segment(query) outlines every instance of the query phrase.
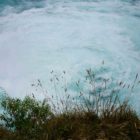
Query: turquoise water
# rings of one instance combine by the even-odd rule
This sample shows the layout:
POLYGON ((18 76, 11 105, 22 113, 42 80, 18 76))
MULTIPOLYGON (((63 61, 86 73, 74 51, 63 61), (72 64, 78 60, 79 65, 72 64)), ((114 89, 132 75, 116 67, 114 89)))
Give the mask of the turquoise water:
MULTIPOLYGON (((35 0, 0 0, 0 87, 8 92, 11 96, 22 97, 30 92, 30 84, 37 79, 41 79, 48 90, 51 93, 52 88, 49 81, 51 76, 50 72, 53 70, 59 75, 64 70, 67 72, 66 77, 67 85, 71 85, 72 82, 77 80, 79 77, 83 77, 85 69, 90 68, 94 69, 96 72, 108 77, 114 77, 116 81, 124 80, 131 83, 134 79, 137 72, 140 76, 140 2, 137 0, 43 0, 39 1, 35 0), (105 68, 105 72, 101 71, 103 66, 105 68), (101 65, 104 61, 104 66, 101 65)), ((131 99, 133 100, 136 107, 139 108, 140 97, 139 88, 134 91, 131 99)), ((73 92, 72 86, 69 86, 73 92)), ((43 97, 40 94, 39 97, 43 97)))

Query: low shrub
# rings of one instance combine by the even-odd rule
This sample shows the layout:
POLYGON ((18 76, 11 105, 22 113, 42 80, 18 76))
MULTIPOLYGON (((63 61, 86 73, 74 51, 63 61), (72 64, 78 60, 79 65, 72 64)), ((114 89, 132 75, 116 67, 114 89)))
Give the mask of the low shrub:
POLYGON ((22 136, 32 139, 32 138, 36 138, 43 133, 43 125, 48 122, 49 119, 53 114, 50 109, 50 107, 45 100, 41 102, 42 101, 37 101, 34 97, 30 97, 28 96, 23 99, 24 100, 13 98, 8 97, 3 100, 1 104, 2 108, 3 108, 3 112, 0 117, 4 127, 11 131, 11 132, 15 132, 17 136, 22 136))

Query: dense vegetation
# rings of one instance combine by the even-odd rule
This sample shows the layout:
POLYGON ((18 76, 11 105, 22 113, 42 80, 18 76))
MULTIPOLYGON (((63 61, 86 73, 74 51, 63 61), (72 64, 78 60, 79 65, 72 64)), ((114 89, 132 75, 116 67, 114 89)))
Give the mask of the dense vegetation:
MULTIPOLYGON (((1 121, 0 134, 0 139, 3 140, 57 140, 66 140, 70 139, 75 140, 140 140, 140 119, 137 114, 129 104, 128 100, 120 101, 118 94, 119 90, 108 90, 107 84, 104 86, 102 85, 102 89, 95 85, 95 75, 89 70, 87 71, 88 77, 88 81, 92 86, 92 90, 90 90, 89 96, 83 95, 83 92, 80 92, 78 101, 68 95, 65 100, 60 100, 60 104, 51 104, 46 98, 42 101, 38 101, 34 96, 27 96, 23 99, 13 98, 6 96, 3 99, 1 103, 1 107, 3 110, 0 116, 1 121), (110 93, 106 96, 102 96, 107 91, 110 93), (58 106, 62 106, 59 110, 58 106)), ((121 81, 118 86, 123 86, 121 81)), ((138 77, 136 74, 135 84, 138 77)), ((108 81, 104 79, 105 84, 108 81)), ((40 82, 39 80, 39 85, 42 86, 40 82)), ((79 87, 78 83, 75 84, 79 87)))

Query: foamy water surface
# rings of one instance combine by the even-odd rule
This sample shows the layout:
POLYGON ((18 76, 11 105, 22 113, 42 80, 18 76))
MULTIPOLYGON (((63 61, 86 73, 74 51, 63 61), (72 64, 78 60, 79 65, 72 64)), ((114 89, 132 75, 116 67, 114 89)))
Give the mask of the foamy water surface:
MULTIPOLYGON (((84 71, 88 68, 92 68, 101 73, 102 62, 104 62, 104 66, 106 70, 106 74, 110 77, 114 77, 117 81, 123 79, 128 82, 134 80, 136 73, 140 74, 140 2, 135 0, 95 0, 58 0, 56 1, 52 0, 44 1, 22 0, 19 2, 12 0, 1 0, 0 5, 0 86, 6 90, 11 96, 22 97, 27 94, 30 84, 36 79, 41 79, 51 93, 51 87, 49 81, 51 74, 49 73, 53 70, 59 75, 64 69, 67 73, 66 77, 68 83, 71 83, 84 75, 84 71)), ((134 100, 136 106, 138 109, 140 98, 139 87, 132 96, 132 100, 134 100)))

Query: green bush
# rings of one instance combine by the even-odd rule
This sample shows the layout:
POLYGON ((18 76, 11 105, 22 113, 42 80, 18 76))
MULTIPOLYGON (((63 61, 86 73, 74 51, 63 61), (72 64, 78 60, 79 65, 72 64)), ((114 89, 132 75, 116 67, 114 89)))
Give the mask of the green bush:
POLYGON ((42 101, 38 101, 34 98, 28 96, 24 98, 24 100, 12 98, 8 97, 3 100, 1 104, 4 111, 3 112, 0 117, 2 122, 3 122, 3 126, 15 132, 19 135, 22 136, 27 136, 31 138, 37 137, 39 133, 40 135, 43 133, 43 126, 53 114, 52 113, 49 106, 45 100, 41 102, 42 101))

